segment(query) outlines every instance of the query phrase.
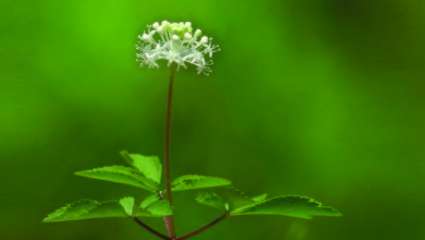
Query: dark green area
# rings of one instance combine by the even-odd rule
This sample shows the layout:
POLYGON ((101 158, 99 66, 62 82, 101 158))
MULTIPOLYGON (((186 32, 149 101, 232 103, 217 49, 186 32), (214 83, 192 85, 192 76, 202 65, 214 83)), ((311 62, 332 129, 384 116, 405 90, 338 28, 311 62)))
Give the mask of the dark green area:
MULTIPOLYGON (((198 239, 376 240, 421 239, 425 238, 425 81, 425 6, 422 0, 247 0, 159 1, 123 0, 23 1, 1 0, 0 5, 0 184, 0 238, 9 240, 44 239, 81 240, 152 239, 131 221, 122 219, 49 224, 40 223, 47 213, 65 203, 87 198, 105 201, 126 196, 147 196, 136 188, 76 177, 73 172, 94 167, 121 164, 120 150, 151 155, 161 155, 162 150, 167 70, 156 71, 136 68, 134 47, 137 35, 147 24, 164 19, 179 21, 189 20, 215 38, 223 50, 217 56, 212 77, 199 77, 192 71, 178 73, 175 92, 174 127, 171 159, 173 175, 200 174, 227 178, 250 195, 265 193, 309 195, 342 211, 342 218, 316 218, 310 221, 270 216, 234 217, 198 239)), ((176 193, 177 230, 181 234, 210 220, 219 212, 198 205, 185 194, 176 193)), ((161 230, 162 221, 147 220, 161 230)))

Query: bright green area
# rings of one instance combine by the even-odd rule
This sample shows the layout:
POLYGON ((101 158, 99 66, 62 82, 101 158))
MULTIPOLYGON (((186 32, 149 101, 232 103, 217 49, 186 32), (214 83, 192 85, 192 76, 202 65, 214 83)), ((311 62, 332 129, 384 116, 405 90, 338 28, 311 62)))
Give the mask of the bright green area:
MULTIPOLYGON (((425 239, 425 152, 424 147, 425 125, 424 65, 425 59, 425 7, 421 0, 331 1, 282 0, 126 1, 55 1, 51 0, 21 1, 3 0, 0 4, 0 169, 0 202, 2 217, 0 221, 0 239, 16 240, 37 239, 87 240, 151 239, 131 220, 113 219, 51 224, 42 224, 40 220, 50 211, 78 199, 97 199, 99 203, 129 195, 135 197, 134 209, 149 194, 144 189, 76 177, 73 172, 97 167, 123 164, 119 152, 124 149, 149 156, 162 156, 162 148, 167 72, 136 68, 134 48, 137 34, 150 22, 165 19, 180 21, 190 20, 221 45, 222 52, 218 53, 211 77, 199 77, 191 71, 177 73, 171 156, 173 178, 188 174, 224 177, 251 196, 267 192, 273 196, 298 194, 310 196, 342 211, 345 216, 338 218, 318 217, 308 221, 276 216, 241 216, 229 220, 197 239, 377 240, 425 239)), ((175 195, 177 231, 183 233, 212 219, 219 211, 196 204, 196 192, 182 192, 175 195)), ((161 219, 147 219, 156 228, 163 230, 161 219)))
POLYGON ((172 211, 168 202, 163 200, 150 201, 149 204, 142 204, 138 207, 135 207, 135 197, 124 197, 117 201, 109 201, 101 202, 94 200, 82 200, 69 204, 50 213, 47 217, 42 220, 46 223, 82 220, 92 219, 115 218, 126 218, 131 219, 131 217, 162 217, 172 215, 172 211))
POLYGON ((129 154, 125 152, 121 152, 122 156, 128 160, 130 164, 145 176, 149 179, 154 181, 157 184, 161 183, 161 178, 163 173, 162 170, 162 165, 159 158, 156 156, 144 156, 140 154, 129 154))
POLYGON ((106 166, 108 167, 103 167, 87 170, 79 171, 75 173, 78 176, 106 181, 117 183, 126 184, 132 186, 138 187, 149 191, 154 192, 160 189, 158 185, 140 173, 131 168, 123 166, 106 166))

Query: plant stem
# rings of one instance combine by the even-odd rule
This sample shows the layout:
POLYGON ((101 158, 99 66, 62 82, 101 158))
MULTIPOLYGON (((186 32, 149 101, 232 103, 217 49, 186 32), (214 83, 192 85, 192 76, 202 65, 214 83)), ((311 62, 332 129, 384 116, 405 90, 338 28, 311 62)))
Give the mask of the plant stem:
POLYGON ((140 219, 136 217, 132 219, 136 222, 136 223, 142 227, 150 233, 164 240, 170 240, 170 238, 165 235, 164 235, 156 230, 152 228, 140 220, 140 219))
MULTIPOLYGON (((171 120, 173 101, 173 91, 174 83, 177 67, 176 65, 172 65, 170 74, 169 79, 168 87, 167 104, 165 120, 165 129, 164 152, 164 171, 165 183, 166 197, 172 207, 173 198, 172 197, 171 183, 170 164, 170 156, 171 134, 171 120)), ((164 217, 164 221, 168 234, 171 239, 175 239, 176 235, 175 233, 174 220, 173 216, 164 217)))
POLYGON ((225 219, 230 215, 226 212, 215 219, 209 223, 197 229, 182 236, 177 238, 177 240, 185 240, 195 236, 207 230, 220 222, 225 219))

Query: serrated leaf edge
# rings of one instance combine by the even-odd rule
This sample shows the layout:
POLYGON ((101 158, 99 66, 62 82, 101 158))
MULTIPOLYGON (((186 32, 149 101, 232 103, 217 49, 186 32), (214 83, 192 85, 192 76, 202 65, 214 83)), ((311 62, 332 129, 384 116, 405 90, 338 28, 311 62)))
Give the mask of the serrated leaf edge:
POLYGON ((180 191, 184 191, 200 189, 212 188, 223 187, 227 187, 232 185, 232 181, 221 177, 211 176, 195 174, 186 174, 175 178, 172 182, 172 191, 178 192, 180 191), (181 189, 176 189, 176 185, 180 184, 180 183, 186 179, 190 179, 191 178, 200 178, 198 179, 205 178, 209 178, 219 180, 221 180, 226 183, 213 185, 206 187, 195 188, 181 189))
MULTIPOLYGON (((74 171, 74 175, 81 177, 93 179, 101 181, 109 182, 131 186, 141 188, 147 190, 151 192, 155 192, 159 189, 159 185, 139 173, 132 168, 126 166, 120 165, 112 165, 108 166, 98 167, 91 169, 82 170, 75 172, 74 171), (104 168, 112 168, 114 167, 118 167, 127 169, 138 177, 143 179, 143 181, 139 179, 135 179, 136 181, 140 183, 141 186, 137 186, 133 184, 120 183, 88 176, 87 177, 86 173, 95 172, 104 168)), ((126 177, 130 176, 119 172, 114 172, 114 174, 119 175, 126 177)))
MULTIPOLYGON (((285 198, 294 197, 299 198, 304 200, 308 200, 309 203, 313 203, 316 204, 316 207, 321 208, 326 208, 335 213, 335 217, 339 216, 343 216, 341 212, 335 208, 328 206, 322 204, 321 202, 309 197, 301 195, 282 195, 274 197, 273 197, 260 202, 257 202, 240 207, 230 211, 230 216, 235 216, 244 215, 243 210, 251 208, 280 198, 285 198)), ((307 219, 311 219, 313 217, 304 217, 307 219)))

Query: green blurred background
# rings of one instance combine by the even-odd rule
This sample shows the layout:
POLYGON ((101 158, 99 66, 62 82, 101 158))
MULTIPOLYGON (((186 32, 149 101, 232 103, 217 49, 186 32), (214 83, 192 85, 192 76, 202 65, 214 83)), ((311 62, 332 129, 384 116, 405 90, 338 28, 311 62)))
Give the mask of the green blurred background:
MULTIPOLYGON (((146 25, 158 20, 190 21, 214 37, 224 50, 217 55, 212 77, 200 77, 192 72, 180 72, 176 83, 172 156, 173 175, 196 173, 230 178, 249 194, 268 192, 279 194, 297 193, 312 196, 342 210, 344 218, 319 218, 309 221, 277 217, 243 217, 231 219, 198 239, 368 240, 385 239, 425 239, 425 69, 425 5, 423 0, 203 0, 159 1, 127 0, 18 1, 0 0, 0 31, 0 238, 6 240, 39 239, 86 240, 153 239, 129 220, 106 220, 51 224, 40 224, 45 214, 67 202, 83 198, 107 200, 138 192, 131 188, 74 177, 74 171, 102 165, 119 164, 119 150, 161 155, 162 149, 167 70, 156 71, 138 68, 135 59, 136 36, 146 25)), ((177 195, 177 228, 182 233, 213 218, 217 212, 196 205, 188 196, 177 195)), ((149 222, 162 229, 161 221, 149 222)))

